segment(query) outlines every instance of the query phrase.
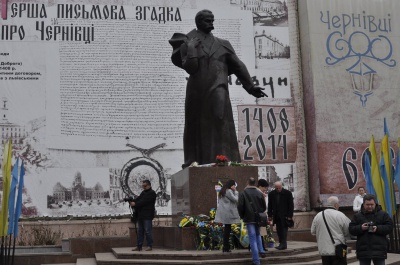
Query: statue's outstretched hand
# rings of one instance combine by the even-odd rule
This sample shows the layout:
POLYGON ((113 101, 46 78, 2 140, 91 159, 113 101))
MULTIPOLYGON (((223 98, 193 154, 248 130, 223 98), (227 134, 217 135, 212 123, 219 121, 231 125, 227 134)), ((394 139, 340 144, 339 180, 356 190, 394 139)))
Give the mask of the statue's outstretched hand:
POLYGON ((197 47, 201 42, 199 38, 195 37, 187 41, 187 44, 189 48, 197 48, 197 47))
POLYGON ((264 88, 253 86, 252 88, 248 90, 249 93, 255 97, 259 98, 263 97, 267 97, 269 96, 262 91, 262 90, 266 89, 264 88))

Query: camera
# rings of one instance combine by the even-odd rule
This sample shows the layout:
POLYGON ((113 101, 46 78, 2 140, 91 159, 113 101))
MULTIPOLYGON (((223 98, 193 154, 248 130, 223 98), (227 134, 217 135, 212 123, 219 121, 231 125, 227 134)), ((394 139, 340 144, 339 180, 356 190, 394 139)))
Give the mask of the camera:
POLYGON ((369 233, 373 233, 374 232, 373 225, 374 227, 374 223, 371 221, 369 222, 368 223, 368 231, 369 233))
POLYGON ((134 200, 133 197, 126 197, 128 198, 124 198, 123 201, 126 202, 132 202, 134 200))

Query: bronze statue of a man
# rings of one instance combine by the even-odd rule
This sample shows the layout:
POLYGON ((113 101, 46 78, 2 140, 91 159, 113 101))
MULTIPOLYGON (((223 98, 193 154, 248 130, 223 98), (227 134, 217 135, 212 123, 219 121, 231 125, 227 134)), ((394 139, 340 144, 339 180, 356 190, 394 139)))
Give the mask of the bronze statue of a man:
POLYGON ((240 162, 239 151, 228 87, 228 76, 232 74, 236 75, 247 92, 257 98, 267 96, 260 87, 255 87, 246 66, 237 56, 229 41, 218 38, 212 34, 214 17, 210 10, 202 10, 196 14, 195 20, 197 28, 187 34, 175 33, 169 42, 174 47, 171 59, 175 65, 185 70, 190 76, 187 83, 185 106, 185 123, 183 144, 184 152, 184 163, 181 168, 187 167, 196 161, 200 164, 214 163, 217 155, 224 155, 232 161, 240 162))

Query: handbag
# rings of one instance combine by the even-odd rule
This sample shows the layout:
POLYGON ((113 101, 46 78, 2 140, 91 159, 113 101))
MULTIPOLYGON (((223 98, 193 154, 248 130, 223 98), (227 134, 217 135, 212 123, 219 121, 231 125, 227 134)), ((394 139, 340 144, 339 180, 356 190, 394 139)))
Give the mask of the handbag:
POLYGON ((256 217, 258 225, 261 226, 266 227, 268 224, 268 218, 266 213, 264 212, 260 212, 262 213, 256 213, 256 217))
POLYGON ((328 225, 325 218, 324 211, 322 212, 323 218, 323 219, 327 228, 329 234, 333 244, 335 245, 335 255, 336 257, 345 258, 346 258, 347 254, 347 245, 345 244, 340 244, 336 245, 328 225))
POLYGON ((290 228, 293 228, 294 227, 294 223, 293 219, 288 219, 286 216, 285 221, 285 225, 290 228))
POLYGON ((244 195, 249 202, 254 212, 255 216, 256 222, 258 225, 259 226, 266 227, 268 225, 268 221, 267 214, 264 212, 257 212, 254 206, 247 193, 244 190, 244 195))

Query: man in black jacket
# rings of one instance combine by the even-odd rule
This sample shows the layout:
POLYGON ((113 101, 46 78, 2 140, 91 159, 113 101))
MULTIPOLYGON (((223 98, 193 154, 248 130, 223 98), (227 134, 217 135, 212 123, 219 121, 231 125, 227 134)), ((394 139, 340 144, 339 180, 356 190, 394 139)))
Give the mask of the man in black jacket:
POLYGON ((273 221, 273 225, 275 223, 280 245, 275 248, 281 250, 287 249, 287 236, 288 228, 286 220, 292 220, 294 208, 293 197, 292 193, 288 190, 284 189, 281 182, 277 180, 274 184, 275 189, 268 194, 268 215, 269 219, 273 221))
POLYGON ((264 258, 266 254, 263 247, 261 238, 260 233, 260 228, 256 221, 256 213, 266 212, 266 206, 265 199, 262 193, 258 190, 256 186, 256 182, 254 178, 250 178, 248 181, 248 184, 244 191, 239 194, 238 206, 237 206, 240 218, 245 222, 249 238, 249 244, 251 249, 253 264, 260 265, 259 255, 264 258))
POLYGON ((144 235, 146 235, 146 241, 148 246, 146 251, 151 251, 153 242, 152 231, 152 221, 154 217, 155 210, 156 194, 154 190, 152 190, 150 181, 145 179, 142 183, 143 190, 140 195, 131 202, 130 201, 130 206, 134 208, 137 214, 137 223, 138 227, 137 236, 137 247, 134 248, 133 251, 141 251, 144 240, 144 235))
POLYGON ((361 265, 370 265, 372 259, 374 265, 384 265, 387 257, 388 245, 386 236, 393 230, 393 223, 387 212, 383 211, 377 203, 375 196, 370 194, 368 194, 363 197, 363 204, 361 208, 361 211, 355 214, 349 226, 349 231, 351 235, 357 236, 356 249, 356 253, 361 265))

